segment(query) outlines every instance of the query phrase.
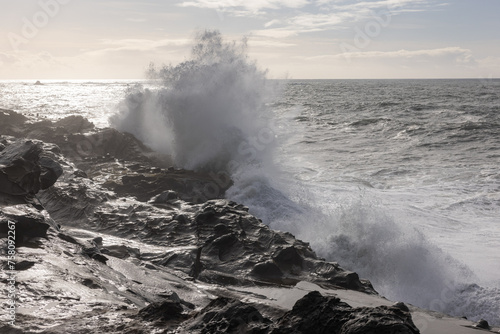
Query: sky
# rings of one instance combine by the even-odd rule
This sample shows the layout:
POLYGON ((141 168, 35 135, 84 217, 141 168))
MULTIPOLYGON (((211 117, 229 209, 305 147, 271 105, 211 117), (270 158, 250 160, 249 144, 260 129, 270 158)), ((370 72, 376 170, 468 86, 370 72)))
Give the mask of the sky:
POLYGON ((202 29, 218 29, 228 41, 248 38, 248 54, 263 69, 267 69, 270 78, 307 79, 416 78, 500 78, 500 0, 366 0, 362 1, 342 0, 145 0, 141 1, 97 0, 0 0, 0 80, 21 79, 142 79, 149 63, 174 65, 189 58, 193 37, 202 29))

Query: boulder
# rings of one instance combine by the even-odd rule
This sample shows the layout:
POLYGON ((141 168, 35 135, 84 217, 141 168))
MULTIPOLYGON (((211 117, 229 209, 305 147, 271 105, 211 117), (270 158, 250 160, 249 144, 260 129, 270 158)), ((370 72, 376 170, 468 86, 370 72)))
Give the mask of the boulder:
POLYGON ((158 320, 163 321, 176 320, 180 320, 184 319, 185 315, 183 315, 183 307, 179 301, 166 300, 162 302, 155 302, 150 304, 144 308, 139 311, 139 315, 146 320, 151 321, 158 320))
POLYGON ((268 333, 272 321, 264 317, 253 305, 229 298, 224 297, 220 297, 210 302, 205 308, 204 307, 193 321, 194 324, 189 327, 189 333, 202 333, 206 334, 213 333, 268 333))
POLYGON ((336 297, 324 297, 317 290, 309 293, 301 299, 297 301, 292 309, 280 318, 271 334, 318 334, 322 333, 341 334, 415 334, 420 332, 412 321, 411 314, 400 305, 396 306, 361 307, 353 308, 349 305, 336 297))
POLYGON ((47 156, 41 157, 43 150, 42 144, 27 140, 19 140, 7 146, 4 150, 0 152, 0 192, 10 195, 22 195, 35 194, 42 189, 46 189, 54 184, 59 176, 63 173, 62 167, 56 162, 47 156))
POLYGON ((51 225, 46 220, 44 216, 30 205, 19 205, 15 207, 2 208, 0 211, 0 237, 7 236, 9 230, 14 230, 16 243, 20 243, 28 239, 39 237, 43 238, 47 238, 47 231, 51 225), (10 228, 10 226, 15 226, 14 228, 10 228))
POLYGON ((41 171, 40 178, 40 185, 42 190, 48 188, 54 184, 57 180, 63 173, 63 170, 60 164, 48 157, 42 156, 39 160, 40 167, 41 171))
POLYGON ((39 191, 41 186, 40 181, 41 169, 38 162, 40 153, 42 152, 42 147, 31 141, 17 141, 4 149, 0 154, 0 191, 12 195, 18 195, 35 194, 39 191))
POLYGON ((481 319, 476 323, 474 325, 475 329, 476 328, 489 330, 491 328, 486 320, 482 319, 481 319))
POLYGON ((54 124, 55 127, 61 127, 65 129, 69 133, 81 133, 95 128, 94 124, 83 117, 79 115, 71 115, 57 121, 54 124))

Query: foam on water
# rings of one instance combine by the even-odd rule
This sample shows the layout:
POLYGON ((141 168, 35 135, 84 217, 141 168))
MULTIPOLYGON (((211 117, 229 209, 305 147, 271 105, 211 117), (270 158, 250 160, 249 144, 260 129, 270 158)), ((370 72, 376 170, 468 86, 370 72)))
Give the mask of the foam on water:
POLYGON ((500 308, 498 302, 500 298, 500 290, 494 286, 480 286, 474 283, 481 281, 478 276, 464 263, 445 252, 401 216, 396 215, 376 199, 380 194, 375 190, 365 189, 361 191, 350 188, 333 188, 319 184, 305 184, 286 177, 280 178, 276 175, 270 179, 253 171, 241 170, 235 178, 236 185, 227 192, 230 198, 248 205, 252 212, 276 229, 291 232, 299 238, 309 242, 318 255, 332 261, 337 261, 344 267, 355 271, 362 277, 370 279, 376 290, 390 300, 406 302, 418 306, 458 316, 466 316, 472 320, 486 319, 493 324, 499 324, 500 308))
MULTIPOLYGON (((266 79, 266 73, 247 57, 245 43, 225 42, 218 32, 208 31, 198 34, 190 60, 175 66, 167 66, 149 71, 156 79, 156 87, 134 86, 120 105, 120 111, 110 118, 110 123, 119 130, 130 132, 156 150, 172 155, 176 164, 185 168, 210 170, 216 173, 230 173, 235 184, 225 195, 250 207, 252 213, 274 228, 289 231, 302 239, 310 242, 319 255, 358 272, 362 277, 370 279, 377 290, 386 297, 476 320, 481 317, 500 325, 499 292, 496 287, 485 288, 472 284, 479 280, 471 269, 442 250, 423 233, 416 230, 400 212, 409 211, 404 207, 392 211, 379 199, 385 195, 369 183, 331 184, 307 179, 307 166, 314 174, 315 163, 309 160, 298 150, 283 149, 294 132, 304 134, 303 143, 332 140, 332 131, 352 133, 368 126, 376 127, 376 131, 386 131, 391 119, 381 116, 367 118, 360 122, 349 121, 329 124, 327 110, 316 116, 322 123, 311 131, 307 124, 313 115, 295 113, 291 110, 283 111, 279 105, 268 105, 276 90, 266 79), (323 134, 323 139, 315 139, 316 133, 323 134), (284 168, 286 159, 293 162, 284 168), (294 164, 301 165, 294 170, 294 164)), ((418 124, 409 124, 404 135, 401 128, 390 135, 395 140, 410 140, 413 132, 423 128, 418 124)), ((397 176, 419 172, 411 169, 388 173, 397 176)), ((330 98, 329 94, 314 92, 318 98, 330 98)), ((327 155, 335 154, 334 150, 328 150, 327 155)), ((382 105, 392 108, 396 103, 382 105)), ((364 105, 354 106, 362 111, 364 105)), ((322 104, 317 101, 306 101, 312 103, 322 104)))

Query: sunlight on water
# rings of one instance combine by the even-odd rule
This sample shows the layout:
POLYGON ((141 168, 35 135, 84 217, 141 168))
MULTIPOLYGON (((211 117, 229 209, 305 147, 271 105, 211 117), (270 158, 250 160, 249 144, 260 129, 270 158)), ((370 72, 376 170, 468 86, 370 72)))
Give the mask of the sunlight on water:
POLYGON ((98 127, 109 127, 108 118, 116 109, 117 102, 125 96, 125 90, 135 84, 129 80, 95 80, 91 81, 83 80, 44 80, 41 85, 35 85, 35 81, 14 81, 0 81, 0 95, 2 99, 0 107, 21 112, 29 117, 39 115, 48 119, 59 119, 71 115, 81 115, 89 119, 98 127))

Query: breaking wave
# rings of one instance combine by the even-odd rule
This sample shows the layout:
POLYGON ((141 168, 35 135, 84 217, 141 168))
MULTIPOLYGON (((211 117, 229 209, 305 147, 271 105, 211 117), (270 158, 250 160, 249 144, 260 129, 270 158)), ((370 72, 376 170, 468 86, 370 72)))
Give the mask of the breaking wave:
POLYGON ((259 69, 255 62, 249 60, 246 52, 247 48, 246 39, 239 42, 226 42, 218 31, 204 31, 197 35, 195 44, 192 49, 191 59, 174 66, 164 66, 158 69, 152 64, 149 70, 149 76, 154 80, 154 84, 150 89, 140 85, 132 88, 125 100, 120 104, 120 112, 110 118, 110 124, 119 130, 129 132, 157 151, 171 155, 176 165, 189 169, 208 169, 217 170, 231 168, 232 163, 239 163, 243 160, 254 160, 265 153, 271 146, 274 136, 268 124, 270 117, 266 102, 271 100, 272 90, 266 78, 266 71, 259 69))
MULTIPOLYGON (((392 217, 365 194, 361 200, 352 195, 352 189, 337 191, 321 185, 308 185, 282 173, 273 163, 273 153, 287 135, 289 121, 299 124, 293 115, 276 115, 270 105, 280 86, 266 79, 266 72, 247 56, 247 42, 226 42, 218 31, 204 31, 197 35, 190 59, 175 66, 152 67, 148 71, 153 83, 133 87, 122 102, 117 113, 110 118, 110 124, 119 130, 131 133, 155 150, 170 155, 177 166, 189 169, 229 173, 235 182, 225 195, 250 207, 251 212, 276 229, 286 230, 309 242, 319 254, 371 280, 379 292, 389 298, 461 316, 466 315, 475 320, 484 314, 493 323, 500 323, 500 319, 496 316, 499 291, 489 291, 472 284, 475 278, 471 271, 430 242, 425 236, 396 217, 392 217), (459 299, 469 301, 462 307, 458 306, 459 299)), ((368 119, 354 126, 364 126, 380 121, 368 119)))

